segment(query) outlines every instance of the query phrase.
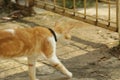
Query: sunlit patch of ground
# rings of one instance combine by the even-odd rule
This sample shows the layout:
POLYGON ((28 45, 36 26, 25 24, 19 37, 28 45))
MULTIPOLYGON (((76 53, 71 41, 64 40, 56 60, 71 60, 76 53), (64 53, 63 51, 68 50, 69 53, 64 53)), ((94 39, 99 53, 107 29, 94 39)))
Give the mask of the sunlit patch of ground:
MULTIPOLYGON (((75 28, 71 31, 72 37, 72 38, 70 41, 64 42, 64 38, 57 42, 57 54, 59 58, 63 63, 73 74, 73 78, 69 79, 70 80, 119 80, 120 78, 120 60, 114 57, 109 54, 109 49, 114 46, 117 45, 118 41, 118 33, 114 32, 88 24, 75 20, 62 16, 49 12, 39 9, 38 14, 33 16, 24 18, 20 20, 14 21, 16 20, 6 22, 4 23, 0 23, 0 28, 15 27, 31 27, 41 25, 41 26, 50 27, 52 28, 55 24, 55 22, 61 23, 64 26, 74 26, 75 28), (69 24, 73 23, 72 24, 72 25, 69 24)), ((26 58, 18 58, 14 59, 4 59, 6 60, 1 59, 0 62, 0 80, 28 80, 27 69, 27 62, 26 58)), ((58 71, 50 66, 49 63, 42 58, 39 57, 38 59, 36 69, 37 67, 37 77, 41 80, 68 80, 67 78, 58 71)))

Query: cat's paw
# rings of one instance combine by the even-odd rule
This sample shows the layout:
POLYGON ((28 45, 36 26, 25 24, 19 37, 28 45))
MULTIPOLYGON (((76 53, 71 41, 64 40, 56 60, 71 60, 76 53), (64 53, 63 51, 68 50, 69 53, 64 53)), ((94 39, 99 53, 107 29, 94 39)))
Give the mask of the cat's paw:
POLYGON ((72 78, 73 74, 70 72, 68 72, 67 75, 68 78, 72 78))
POLYGON ((35 79, 38 80, 40 79, 35 79))

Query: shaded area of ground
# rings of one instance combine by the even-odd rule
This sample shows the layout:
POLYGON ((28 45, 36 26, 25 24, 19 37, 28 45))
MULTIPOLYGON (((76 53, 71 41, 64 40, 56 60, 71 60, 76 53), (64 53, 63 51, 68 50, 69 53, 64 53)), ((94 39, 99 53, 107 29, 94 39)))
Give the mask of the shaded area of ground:
POLYGON ((110 54, 120 59, 120 45, 119 45, 117 46, 116 46, 110 49, 109 52, 110 54))
MULTIPOLYGON (((24 27, 30 27, 41 25, 43 26, 52 28, 55 24, 56 21, 60 23, 63 26, 74 26, 75 28, 71 31, 72 37, 73 38, 69 41, 63 40, 65 39, 60 39, 57 44, 57 54, 59 58, 63 63, 73 74, 73 78, 69 79, 68 79, 58 71, 57 70, 52 68, 47 61, 46 62, 43 58, 39 57, 37 63, 37 77, 41 80, 120 80, 120 61, 119 59, 114 57, 110 54, 109 55, 110 49, 110 48, 117 45, 118 41, 118 34, 115 32, 114 32, 88 24, 75 20, 62 16, 49 12, 45 11, 41 9, 37 9, 38 14, 34 16, 28 17, 22 19, 10 21, 4 23, 0 23, 0 29, 4 28, 8 28, 24 27)), ((29 78, 27 74, 27 62, 26 58, 22 57, 24 58, 7 59, 3 60, 2 58, 0 61, 0 80, 28 80, 29 78)))

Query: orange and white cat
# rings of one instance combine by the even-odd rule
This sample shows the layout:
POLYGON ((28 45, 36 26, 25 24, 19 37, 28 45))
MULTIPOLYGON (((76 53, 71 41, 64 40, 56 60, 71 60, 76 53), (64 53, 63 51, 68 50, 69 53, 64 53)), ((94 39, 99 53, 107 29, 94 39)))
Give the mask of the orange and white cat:
POLYGON ((56 55, 56 38, 57 40, 60 36, 64 36, 66 38, 70 38, 69 33, 67 32, 69 32, 71 28, 69 27, 63 27, 55 26, 53 30, 50 29, 45 27, 41 27, 37 26, 39 27, 27 28, 19 28, 11 29, 13 28, 8 29, 4 29, 0 30, 0 57, 3 58, 11 58, 25 56, 29 59, 28 60, 29 72, 30 80, 37 80, 36 77, 35 63, 37 58, 40 54, 43 54, 53 67, 54 67, 70 78, 72 77, 72 73, 66 69, 62 63, 59 60, 56 55))

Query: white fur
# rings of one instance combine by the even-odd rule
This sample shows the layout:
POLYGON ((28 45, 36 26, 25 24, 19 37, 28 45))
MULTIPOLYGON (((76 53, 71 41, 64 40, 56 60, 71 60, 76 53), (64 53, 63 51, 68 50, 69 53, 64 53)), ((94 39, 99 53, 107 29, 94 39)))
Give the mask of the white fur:
POLYGON ((50 37, 49 36, 48 40, 52 45, 53 49, 56 50, 56 43, 54 37, 54 36, 50 37))
POLYGON ((49 37, 48 39, 51 44, 52 44, 53 50, 52 56, 47 60, 53 65, 59 64, 57 65, 60 66, 56 68, 59 70, 70 78, 72 77, 72 73, 67 70, 64 66, 59 60, 56 55, 56 43, 54 37, 52 36, 53 37, 49 37))
POLYGON ((15 34, 15 30, 13 29, 5 29, 6 32, 11 32, 9 33, 15 34))
POLYGON ((54 37, 52 36, 53 37, 49 37, 48 40, 52 45, 53 49, 52 57, 50 58, 49 59, 50 63, 51 62, 59 63, 59 61, 56 55, 56 43, 54 37))

